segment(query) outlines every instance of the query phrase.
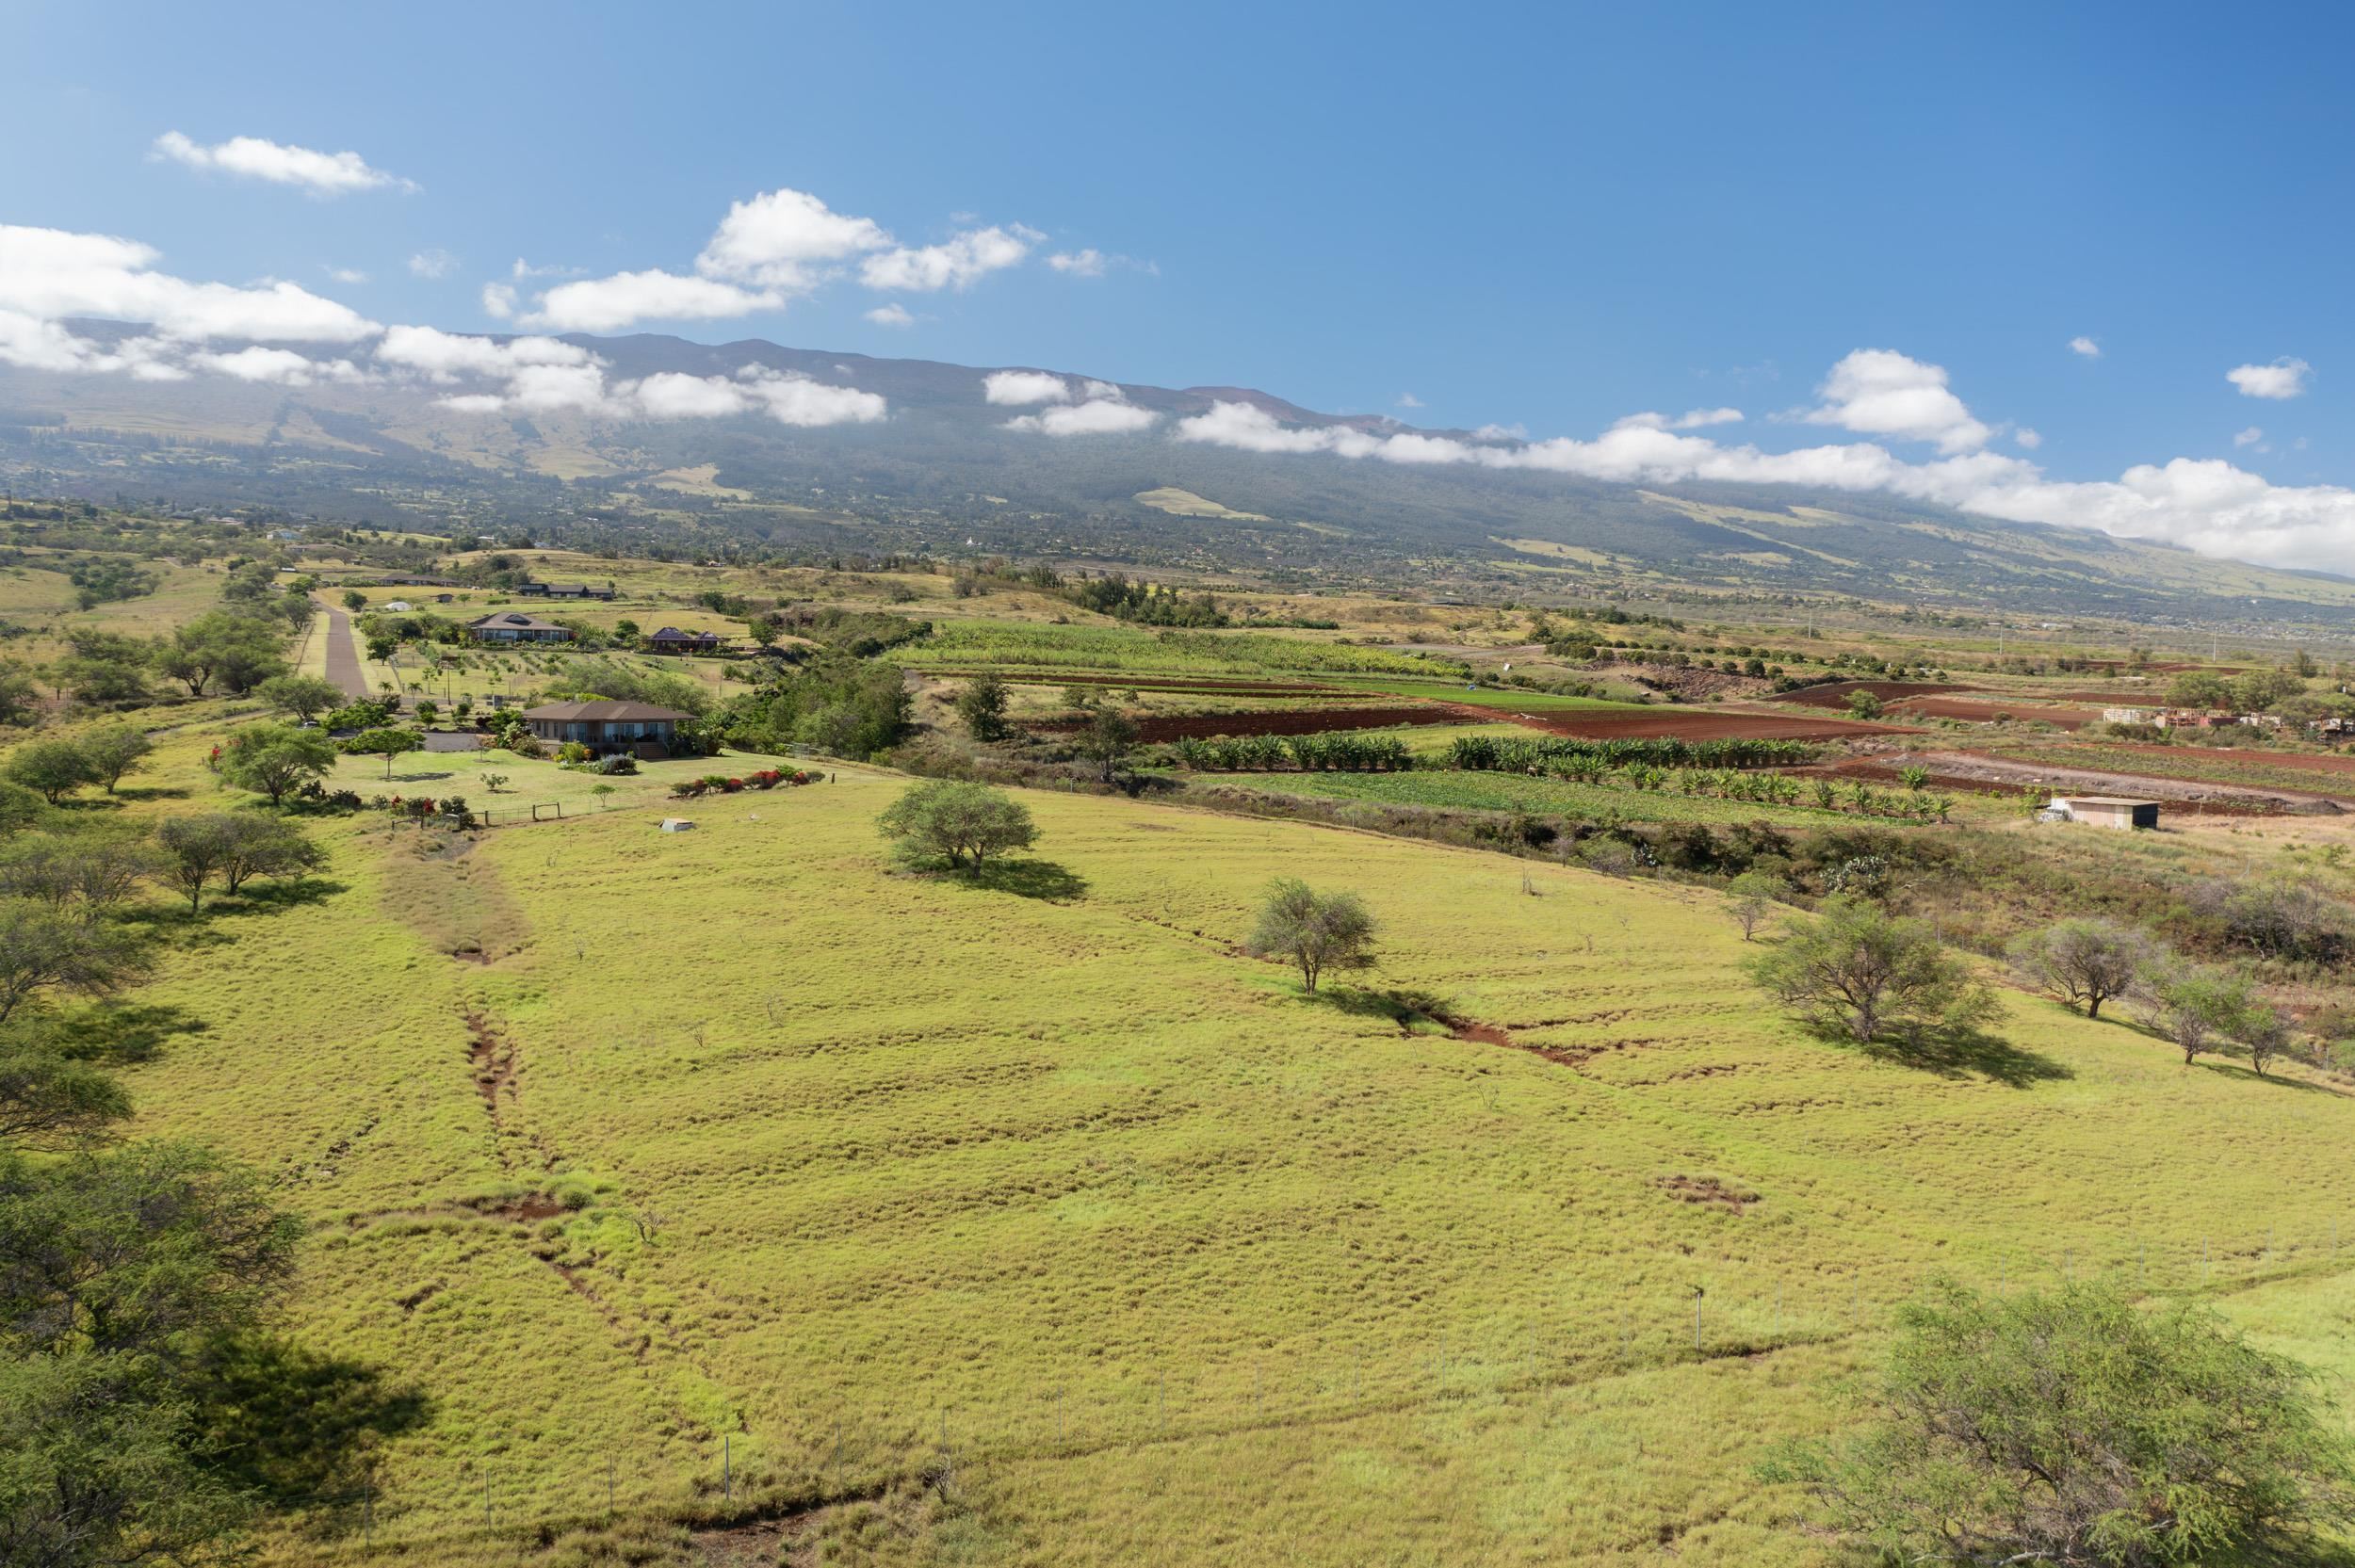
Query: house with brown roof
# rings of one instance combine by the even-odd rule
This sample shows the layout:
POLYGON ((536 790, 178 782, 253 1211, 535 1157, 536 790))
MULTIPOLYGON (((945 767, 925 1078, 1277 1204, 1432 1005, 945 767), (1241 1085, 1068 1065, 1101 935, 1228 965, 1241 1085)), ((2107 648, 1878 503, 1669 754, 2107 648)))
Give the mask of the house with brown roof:
POLYGON ((511 643, 525 642, 544 643, 569 641, 574 635, 569 628, 525 612, 510 611, 486 615, 467 623, 468 636, 476 642, 511 643))
POLYGON ((644 639, 646 644, 653 652, 676 654, 713 653, 719 649, 722 639, 715 634, 705 632, 689 633, 666 624, 644 639))
POLYGON ((651 704, 625 701, 597 700, 545 704, 522 711, 521 717, 536 738, 553 744, 578 742, 599 755, 621 751, 653 761, 667 757, 678 726, 692 716, 651 704))

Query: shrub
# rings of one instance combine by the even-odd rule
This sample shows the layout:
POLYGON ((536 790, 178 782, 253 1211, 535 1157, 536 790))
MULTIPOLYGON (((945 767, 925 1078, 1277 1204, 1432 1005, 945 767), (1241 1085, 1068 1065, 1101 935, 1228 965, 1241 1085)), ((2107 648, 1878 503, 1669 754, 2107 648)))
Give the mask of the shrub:
POLYGON ((630 754, 618 752, 604 757, 597 763, 595 770, 599 775, 611 776, 636 775, 639 771, 638 761, 630 754))
POLYGON ((1364 966, 1371 963, 1376 923, 1356 893, 1318 894, 1298 879, 1279 879, 1270 883, 1259 921, 1244 948, 1254 956, 1287 958, 1300 968, 1306 992, 1314 993, 1324 969, 1364 966))
POLYGON ((2132 1568, 2167 1563, 2306 1560, 2307 1531, 2355 1518, 2355 1456, 2345 1430, 2326 1411, 2308 1369, 2249 1344, 2210 1310, 2187 1301, 2144 1310, 2109 1285, 2091 1284, 1990 1298, 1945 1281, 1899 1314, 1899 1336, 1869 1401, 1873 1425, 1841 1451, 1797 1448, 1766 1467, 1763 1479, 1807 1483, 1884 1561, 2077 1564, 2132 1568))

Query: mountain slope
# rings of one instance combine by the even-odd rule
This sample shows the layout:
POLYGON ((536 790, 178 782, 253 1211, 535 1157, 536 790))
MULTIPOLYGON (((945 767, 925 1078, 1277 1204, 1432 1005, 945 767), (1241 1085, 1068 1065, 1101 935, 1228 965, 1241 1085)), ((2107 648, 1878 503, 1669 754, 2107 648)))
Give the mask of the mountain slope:
POLYGON ((439 402, 451 387, 388 382, 279 388, 210 377, 168 384, 0 369, 0 475, 22 493, 56 488, 216 505, 261 505, 360 521, 414 521, 627 546, 659 540, 704 551, 734 542, 769 549, 975 548, 1196 567, 1385 579, 1405 569, 1474 588, 1684 586, 1762 595, 1840 593, 1932 607, 2180 622, 2355 624, 2355 581, 2233 563, 2088 532, 2002 522, 1868 494, 1700 484, 1648 489, 1541 473, 1355 461, 1328 455, 1264 454, 1171 440, 1165 426, 1224 401, 1249 402, 1289 427, 1406 430, 1384 415, 1326 415, 1248 388, 1121 386, 1126 400, 1166 417, 1159 430, 1061 439, 1001 428, 1023 410, 987 404, 980 367, 787 348, 756 339, 716 345, 645 334, 570 340, 603 359, 613 382, 666 372, 731 377, 748 364, 882 395, 890 417, 874 424, 799 429, 756 414, 701 420, 626 421, 566 411, 522 416, 462 412, 439 402), (1166 491, 1205 503, 1170 508, 1166 491))

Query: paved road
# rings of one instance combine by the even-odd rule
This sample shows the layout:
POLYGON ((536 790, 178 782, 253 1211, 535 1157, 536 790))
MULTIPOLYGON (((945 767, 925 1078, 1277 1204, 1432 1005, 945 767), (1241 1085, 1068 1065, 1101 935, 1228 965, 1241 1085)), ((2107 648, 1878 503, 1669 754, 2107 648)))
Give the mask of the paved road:
POLYGON ((350 697, 364 699, 371 696, 352 637, 349 615, 341 608, 322 606, 327 617, 325 661, 325 676, 350 697))

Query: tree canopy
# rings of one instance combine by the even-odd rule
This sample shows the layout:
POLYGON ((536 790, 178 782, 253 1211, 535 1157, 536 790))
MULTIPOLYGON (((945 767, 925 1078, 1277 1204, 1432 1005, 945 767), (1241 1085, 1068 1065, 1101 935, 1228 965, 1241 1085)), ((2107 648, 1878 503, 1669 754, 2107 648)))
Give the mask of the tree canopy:
POLYGON ((1257 924, 1245 946, 1254 957, 1282 957, 1299 967, 1306 991, 1315 993, 1325 969, 1369 965, 1378 925, 1358 896, 1348 892, 1319 894, 1299 879, 1277 879, 1269 884, 1257 924))
POLYGON ((890 805, 877 820, 882 832, 894 841, 895 853, 905 863, 921 865, 944 863, 952 870, 964 865, 977 877, 990 856, 1032 847, 1038 834, 1028 809, 1002 791, 981 784, 954 781, 933 781, 913 786, 890 805))
POLYGON ((1746 965, 1755 982, 1821 1029, 1868 1044, 1896 1026, 1919 1029, 1970 1026, 1993 1015, 1994 999, 1962 962, 1949 954, 1927 927, 1918 920, 1892 915, 1867 900, 1841 896, 1826 901, 1817 919, 1802 924, 1746 965))

